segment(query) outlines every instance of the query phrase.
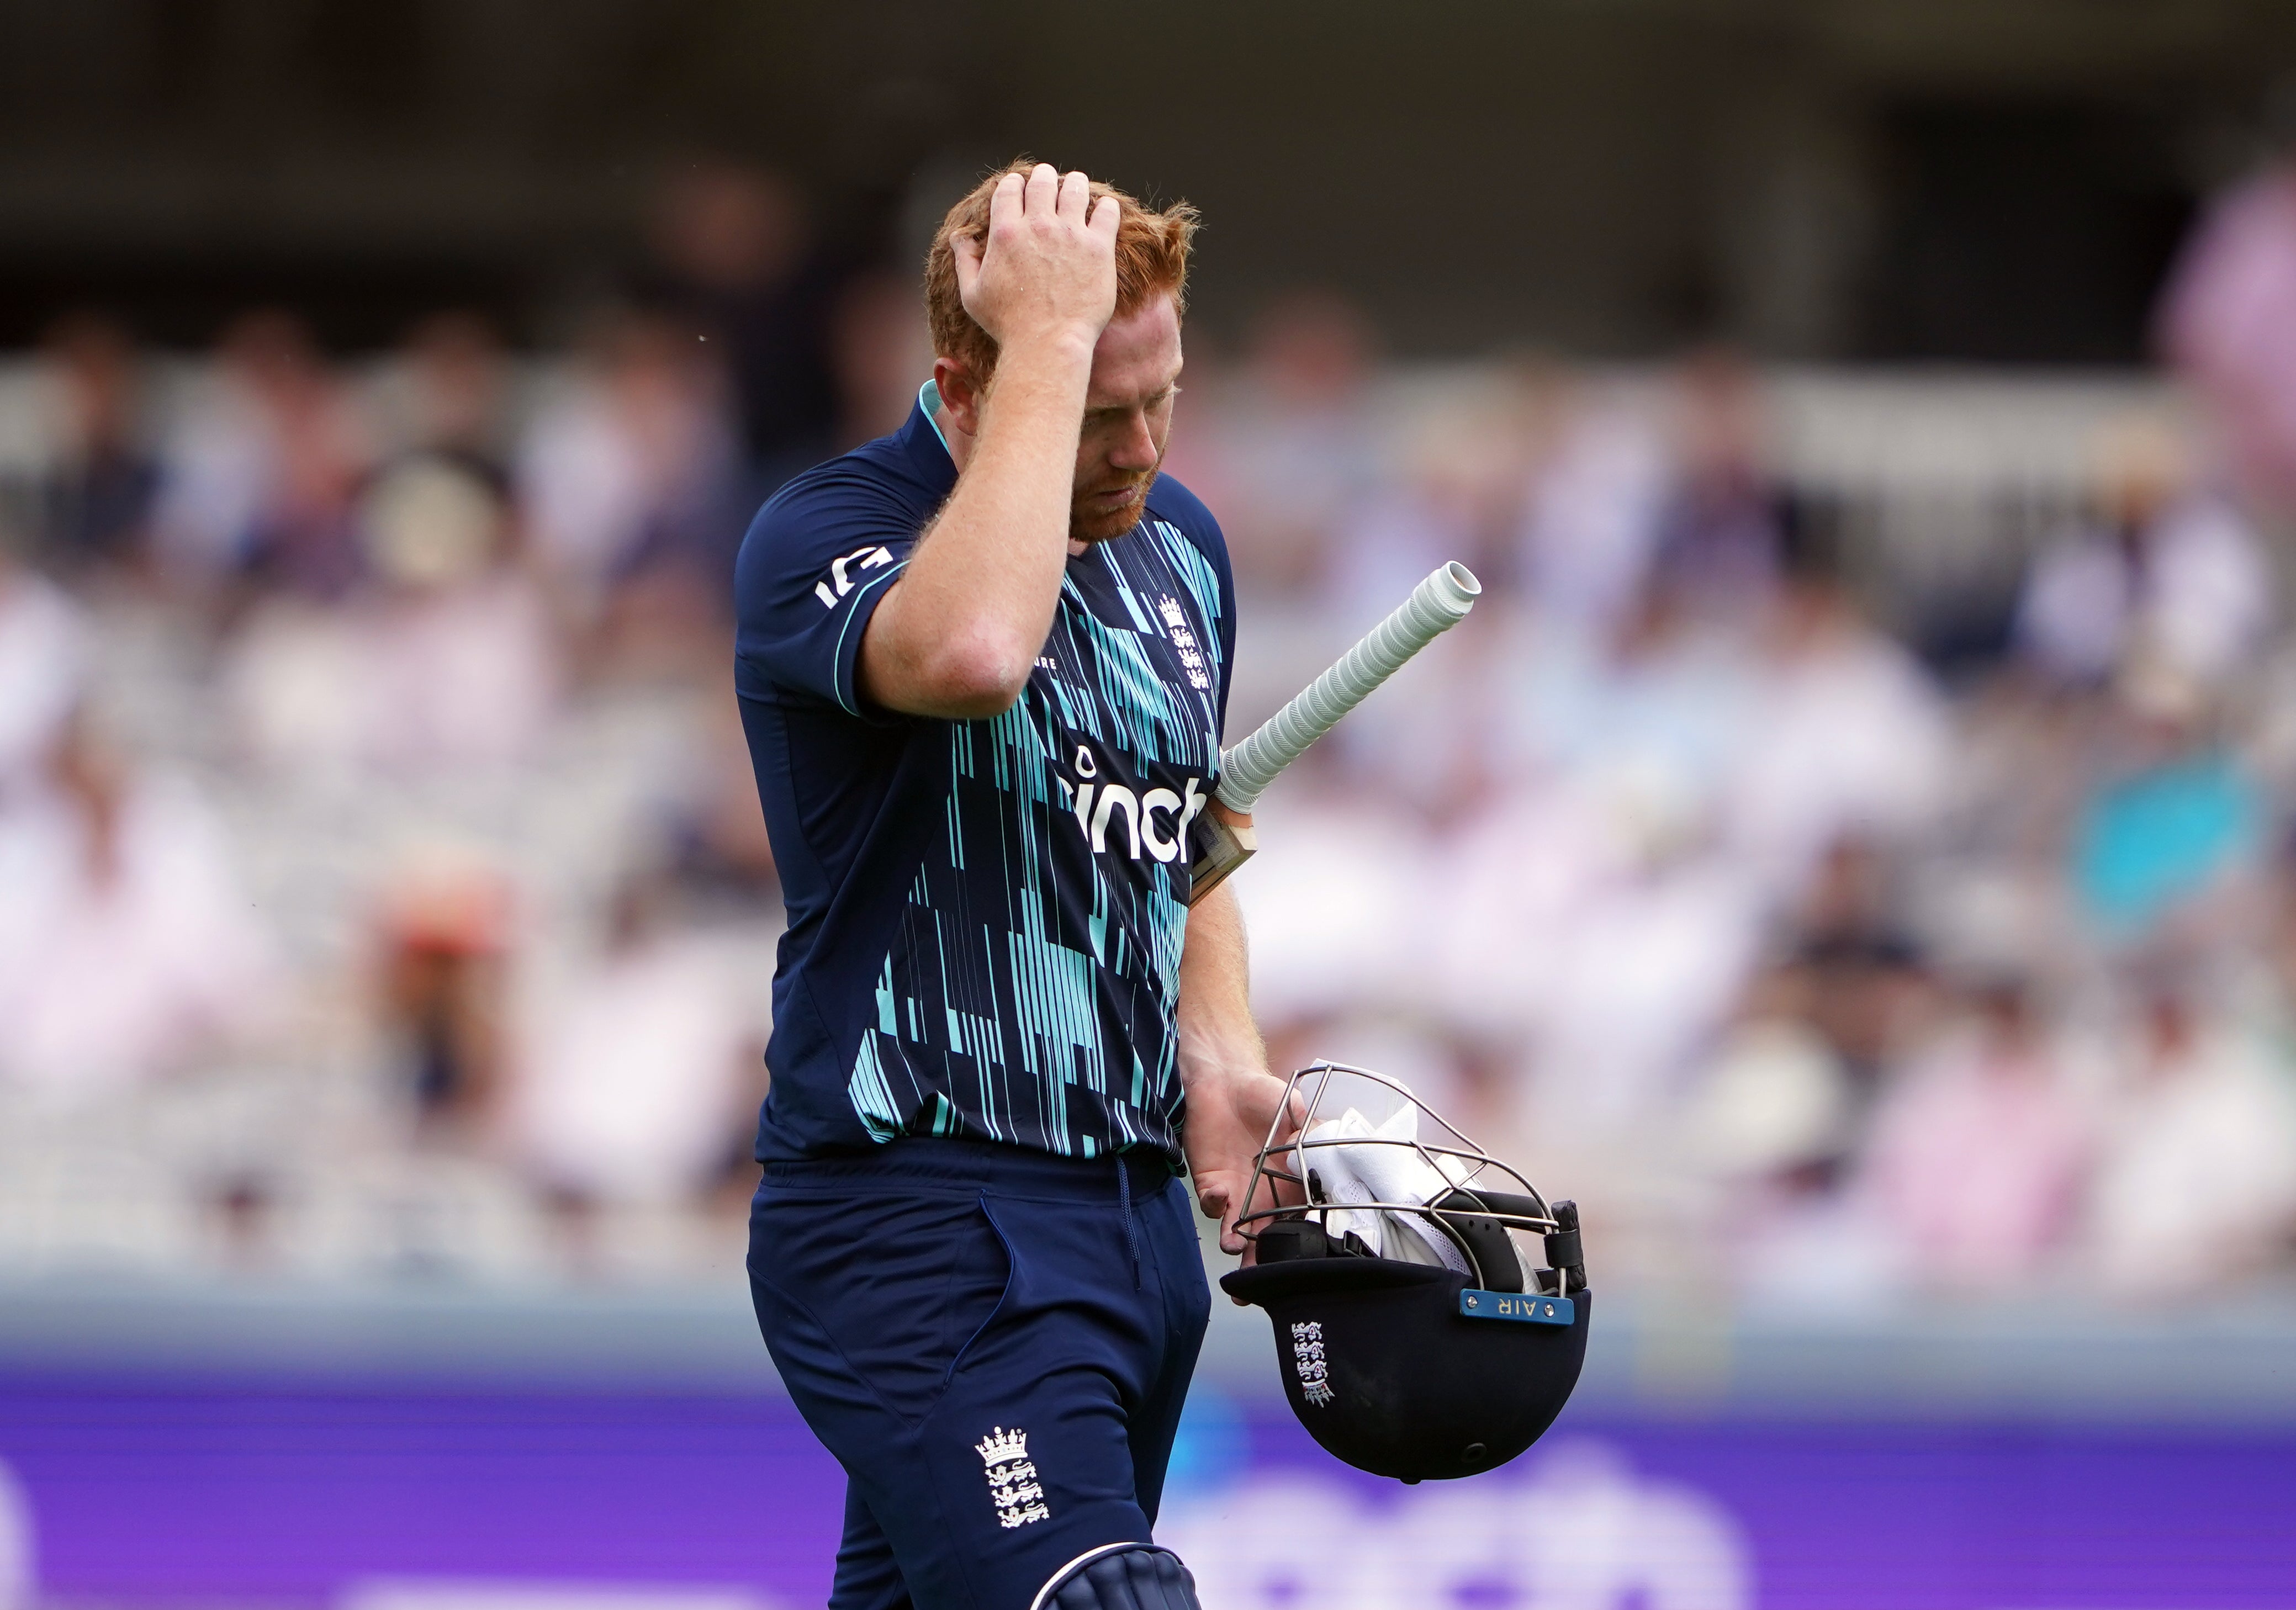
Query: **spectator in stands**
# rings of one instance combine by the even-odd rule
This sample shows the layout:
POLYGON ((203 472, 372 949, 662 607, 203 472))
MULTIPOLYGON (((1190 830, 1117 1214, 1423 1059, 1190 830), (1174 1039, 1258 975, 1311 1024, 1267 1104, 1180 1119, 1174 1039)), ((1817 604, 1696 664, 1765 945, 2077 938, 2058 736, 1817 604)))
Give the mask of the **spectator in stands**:
POLYGON ((65 1104, 134 1088, 188 1067, 262 1022, 275 978, 269 945, 239 884, 223 828, 189 782, 141 773, 81 715, 62 728, 46 756, 42 797, 0 821, 0 1077, 65 1104))
MULTIPOLYGON (((1654 1122, 1677 1095, 1695 1058, 1729 1015, 1758 960, 1764 902, 1742 860, 1716 854, 1710 800, 1667 767, 1624 752, 1608 761, 1497 790, 1486 806, 1441 838, 1418 884, 1449 890, 1420 940, 1389 950, 1407 959, 1418 1000, 1494 1043, 1514 1043, 1530 1072, 1519 1094, 1528 1121, 1617 1140, 1654 1122)), ((1406 912, 1425 903, 1406 892, 1406 912)))
POLYGON ((1251 983, 1256 1010, 1271 1031, 1357 1008, 1406 1007, 1421 987, 1422 927, 1433 914, 1414 893, 1435 877, 1425 866, 1429 843, 1423 827, 1382 789, 1349 785, 1335 750, 1318 744, 1285 774, 1286 789, 1267 799, 1262 853, 1251 864, 1267 876, 1237 881, 1238 894, 1255 932, 1268 936, 1251 983), (1335 864, 1357 869, 1344 880, 1328 875, 1335 864))
POLYGON ((29 544, 29 532, 12 522, 5 507, 0 507, 0 819, 26 802, 38 786, 39 775, 83 694, 92 657, 91 633, 82 609, 63 591, 24 564, 19 551, 29 544))
POLYGON ((1902 1281, 1896 1246, 1863 1197, 1843 1189, 1844 1166, 1859 1135, 1859 1099, 1833 1048, 1813 1025, 1813 997, 1822 985, 1808 968, 1791 960, 1766 969, 1753 980, 1734 1021, 1718 1038, 1712 1055, 1663 1130, 1679 1134, 1679 1148, 1644 1140, 1645 1165, 1668 1172, 1664 1190, 1673 1202, 1693 1269, 1758 1304, 1832 1306, 1887 1299, 1902 1281))
POLYGON ((361 503, 360 528, 367 566, 381 584, 365 616, 361 657, 368 683, 368 741, 374 758, 388 765, 514 761, 530 752, 546 731, 557 681, 554 650, 542 598, 526 572, 512 561, 512 522, 503 488, 485 462, 436 454, 406 460, 379 477, 361 503))
POLYGON ((1678 1234, 1706 1254, 1704 1267, 1736 1295, 1758 1304, 1807 1307, 1867 1306, 1894 1298, 1906 1279, 1897 1243, 1866 1195, 1845 1188, 1846 1171, 1862 1132, 1865 1101, 1831 1036, 1819 1027, 1827 981, 1809 965, 1791 956, 1754 977, 1737 1015, 1669 1126, 1685 1142, 1677 1151, 1644 1141, 1644 1155, 1663 1168, 1680 1157, 1684 1176, 1666 1182, 1686 1222, 1678 1234))
POLYGON ((1274 591, 1299 585, 1318 576, 1340 520, 1378 491, 1383 448, 1370 411, 1374 336, 1361 310, 1337 292, 1302 289, 1283 295, 1262 313, 1251 331, 1245 370, 1232 391, 1223 425, 1229 504, 1222 512, 1231 535, 1240 588, 1274 591))
POLYGON ((1814 1026, 1811 999, 1818 983, 1808 968, 1791 961, 1763 969, 1751 979, 1733 1022, 1720 1034, 1708 1064, 1686 1091, 1681 1112, 1690 1163, 1737 1197, 1739 1207, 1760 1214, 1767 1197, 1792 1202, 1833 1187, 1854 1141, 1858 1103, 1835 1049, 1814 1026))
POLYGON ((780 920, 783 911, 781 886, 735 703, 711 700, 691 774, 670 794, 666 813, 668 870, 682 899, 701 910, 780 920))
POLYGON ((2109 1287, 2129 1292, 2185 1292, 2222 1285, 2286 1259, 2296 1229, 2296 1116, 2286 1078, 2241 1032, 2208 1016, 2202 988, 2187 965, 2155 962, 2134 981, 2138 1021, 2132 1034, 2133 1065, 2109 1112, 2105 1147, 2087 1201, 2090 1246, 2098 1277, 2109 1287))
POLYGON ((259 311, 234 321, 217 347, 215 393, 184 413, 177 436, 168 446, 157 533, 161 560, 177 576, 199 585, 227 579, 260 592, 276 590, 324 601, 340 599, 361 576, 351 504, 371 456, 366 432, 348 393, 298 319, 280 311, 259 311))
POLYGON ((2284 513, 2296 508, 2296 105, 2284 95, 2271 151, 2259 170, 2218 198, 2207 209, 2170 276, 2158 312, 2160 344, 2210 405, 2228 442, 2235 471, 2248 494, 2284 513))
POLYGON ((575 1220, 596 1204, 689 1204, 715 1185, 751 1124, 763 1026, 744 1002, 757 999, 706 937, 678 928, 671 918, 669 885, 656 873, 625 878, 613 897, 603 946, 534 1001, 508 1108, 510 1143, 563 1214, 575 1220))
POLYGON ((517 485, 536 561, 576 619, 594 628, 608 655, 630 645, 615 640, 636 635, 637 650, 694 638, 697 625, 719 616, 731 576, 732 546, 748 516, 732 512, 739 497, 736 446, 724 408, 723 375, 706 348, 674 323, 654 315, 622 311, 602 321, 574 387, 536 415, 518 452, 517 485))
POLYGON ((1479 439, 1473 413, 1446 413, 1423 421, 1399 447, 1383 487, 1341 515, 1332 531, 1324 568, 1325 613, 1351 633, 1367 629, 1394 608, 1429 571, 1455 558, 1484 574, 1492 569, 1485 556, 1496 501, 1494 443, 1479 439))
POLYGON ((1485 724, 1483 740, 1537 773, 1625 769, 1661 772, 1696 800, 1700 811, 1710 813, 1759 711, 1749 649, 1737 636, 1696 620, 1681 595, 1648 579, 1597 639, 1567 630, 1537 630, 1521 636, 1494 674, 1500 719, 1485 724))
POLYGON ((2144 941, 2169 927, 2212 926, 2210 910, 2237 904, 2249 895, 2246 878, 2263 849, 2267 800, 2250 768, 2222 731, 2204 691, 2168 665, 2141 661, 2127 680, 2112 734, 2114 744, 2080 803, 2069 848, 2070 882, 2085 914, 2108 945, 2123 946, 2144 941))
POLYGON ((367 766, 395 771, 514 761, 530 752, 545 732, 558 682, 555 650, 542 594, 527 573, 511 561, 512 521, 503 490, 484 462, 434 454, 406 459, 375 478, 355 513, 364 569, 373 581, 354 602, 322 612, 280 601, 258 607, 234 650, 230 679, 243 732, 258 753, 282 764, 367 766))
POLYGON ((2022 674, 1998 674, 1974 681, 1956 705, 1948 797, 1931 844, 1972 871, 1993 873, 2024 889, 2057 882, 2062 873, 2062 847, 2095 762, 2099 731, 2115 719, 2104 699, 2054 698, 2022 674))
POLYGON ((1837 1058, 1862 1121, 1886 1072, 1920 1036, 1934 999, 1928 956, 1898 918, 1898 869, 1884 846, 1871 838, 1849 831, 1826 848, 1793 914, 1792 952, 1795 965, 1808 982, 1807 1018, 1837 1058))
POLYGON ((1931 823, 1942 803, 1950 757, 1948 713, 1937 690, 1906 651, 1866 622, 1819 543, 1805 543, 1766 619, 1753 674, 1752 707, 1758 712, 1726 784, 1725 836, 1737 852, 1747 854, 1782 901, 1795 900, 1828 848, 1849 836, 1885 843, 1901 839, 1931 823))
POLYGON ((1958 982, 1956 1018, 1941 1038, 1890 1079, 1875 1111, 1863 1163, 1861 1183, 1903 1244, 1904 1266, 1928 1285, 1972 1291, 2007 1292, 2040 1273, 2072 1226, 2094 1141, 2091 1118, 2037 1001, 2026 959, 2005 966, 1964 972, 1958 982))
POLYGON ((54 393, 49 403, 57 437, 40 486, 40 555, 46 564, 67 577, 140 566, 144 558, 160 470, 145 438, 140 367, 133 344, 124 328, 98 315, 79 315, 60 321, 48 331, 43 349, 44 369, 54 393))
MULTIPOLYGON (((1426 421, 1402 446, 1386 487, 1344 512, 1330 534, 1317 616, 1349 642, 1394 609, 1429 573, 1453 559, 1489 575, 1486 554, 1497 522, 1505 457, 1471 414, 1444 413, 1426 421)), ((1491 692, 1458 667, 1431 660, 1406 666, 1331 738, 1354 772, 1440 822, 1471 806, 1490 765, 1491 692)), ((1463 623, 1448 641, 1450 656, 1476 660, 1490 650, 1498 610, 1463 623)))
POLYGON ((498 1119, 504 1080, 506 959, 510 948, 512 895, 509 882, 485 857, 454 846, 434 844, 411 854, 396 867, 385 888, 377 926, 381 968, 379 1000, 381 1022, 420 1139, 465 1145, 486 1140, 498 1119))
POLYGON ((1764 894, 1746 864, 1716 851, 1705 805, 1665 772, 1623 769, 1578 780, 1610 842, 1600 860, 1604 870, 1587 881, 1558 939, 1533 1035, 1538 1063, 1536 1098, 1539 1112, 1571 1129, 1595 1128, 1619 1139, 1658 1120, 1678 1098, 1696 1057, 1727 1018, 1759 960, 1764 894))
POLYGON ((1515 543, 1521 580, 1532 604, 1546 619, 1602 640, 1642 597, 1669 501, 1669 466, 1664 441, 1645 413, 1607 399, 1559 364, 1532 361, 1514 368, 1524 439, 1525 479, 1515 543))
POLYGON ((2230 504, 2194 486, 2182 443, 2159 424, 2123 425, 2105 437, 2099 519, 2066 534, 2037 555, 2021 593, 2013 630, 2026 658, 2054 681, 2077 687, 2100 685, 2142 657, 2153 667, 2218 688, 2251 666, 2273 621, 2273 586, 2268 561, 2253 531, 2230 504))
POLYGON ((1659 517, 1652 560, 1667 582, 1702 612, 1726 617, 1752 615, 1767 602, 1776 581, 1796 513, 1768 465, 1763 412, 1757 378, 1743 358, 1725 349, 1710 348, 1693 354, 1680 366, 1676 378, 1677 435, 1673 486, 1659 517))
POLYGON ((512 450, 508 369, 499 333, 484 316, 472 312, 452 311, 435 315, 419 323, 407 336, 389 397, 390 445, 397 455, 422 453, 448 455, 480 465, 497 476, 507 473, 512 450))

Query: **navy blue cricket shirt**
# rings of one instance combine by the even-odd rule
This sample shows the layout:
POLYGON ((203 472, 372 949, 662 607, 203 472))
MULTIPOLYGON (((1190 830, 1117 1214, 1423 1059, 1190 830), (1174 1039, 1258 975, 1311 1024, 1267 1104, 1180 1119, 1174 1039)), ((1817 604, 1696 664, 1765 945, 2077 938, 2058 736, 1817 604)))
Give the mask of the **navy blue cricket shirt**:
POLYGON ((965 1136, 1083 1157, 1147 1145, 1178 1159, 1176 1006, 1189 887, 1188 825, 1215 785, 1234 633, 1232 578, 1221 531, 1201 503, 1168 477, 1154 483, 1140 525, 1068 560, 1053 627, 1020 701, 994 719, 951 722, 873 707, 856 686, 864 628, 956 480, 928 383, 903 428, 798 478, 769 500, 749 529, 736 565, 737 692, 790 919, 775 978, 769 1087, 757 1142, 761 1162, 816 1155, 915 1135, 965 1136))

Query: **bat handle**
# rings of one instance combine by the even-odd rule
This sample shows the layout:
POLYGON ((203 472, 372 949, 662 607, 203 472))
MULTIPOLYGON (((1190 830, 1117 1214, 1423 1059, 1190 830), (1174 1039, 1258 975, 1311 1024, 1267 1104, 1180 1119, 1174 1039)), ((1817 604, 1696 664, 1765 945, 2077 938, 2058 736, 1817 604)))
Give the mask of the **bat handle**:
POLYGON ((1464 565, 1451 560, 1421 581, 1406 601, 1370 632, 1338 662, 1238 745, 1224 753, 1218 797, 1232 810, 1249 814, 1261 792, 1280 772, 1418 651, 1467 614, 1480 593, 1480 582, 1464 565))

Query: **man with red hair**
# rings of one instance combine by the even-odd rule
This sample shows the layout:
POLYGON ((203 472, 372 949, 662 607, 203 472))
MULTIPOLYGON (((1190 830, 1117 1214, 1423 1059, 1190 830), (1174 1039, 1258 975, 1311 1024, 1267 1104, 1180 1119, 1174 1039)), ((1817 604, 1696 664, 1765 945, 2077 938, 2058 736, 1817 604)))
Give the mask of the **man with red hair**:
POLYGON ((1193 1583, 1150 1532, 1210 1300, 1181 1175, 1232 1253, 1243 1182, 1282 1099, 1246 1005, 1243 933, 1229 889, 1191 904, 1190 825, 1215 788, 1234 633, 1234 589, 1220 528, 1199 501, 1160 472, 1177 395, 1191 208, 1154 209, 1082 174, 1021 162, 988 179, 947 214, 926 266, 935 370, 902 429, 798 478, 759 512, 739 558, 737 691, 791 919, 778 968, 749 1265, 760 1328, 798 1405, 850 1478, 832 1610, 1193 1608, 1193 1583))

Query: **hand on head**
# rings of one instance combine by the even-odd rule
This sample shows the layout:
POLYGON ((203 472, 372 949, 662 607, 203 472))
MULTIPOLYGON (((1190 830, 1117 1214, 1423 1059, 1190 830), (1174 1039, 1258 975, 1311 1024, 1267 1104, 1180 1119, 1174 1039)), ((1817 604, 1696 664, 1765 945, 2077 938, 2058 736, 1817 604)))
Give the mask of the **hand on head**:
POLYGON ((1040 341, 1077 340, 1088 351, 1113 315, 1118 290, 1114 252, 1121 207, 1112 195, 1092 203, 1089 178, 1078 170, 1061 176, 1050 164, 1039 164, 1027 175, 1006 174, 993 192, 987 238, 962 236, 951 241, 964 308, 1004 350, 1040 341))

